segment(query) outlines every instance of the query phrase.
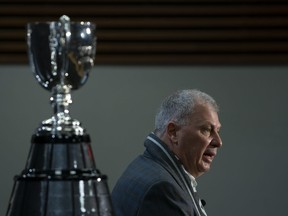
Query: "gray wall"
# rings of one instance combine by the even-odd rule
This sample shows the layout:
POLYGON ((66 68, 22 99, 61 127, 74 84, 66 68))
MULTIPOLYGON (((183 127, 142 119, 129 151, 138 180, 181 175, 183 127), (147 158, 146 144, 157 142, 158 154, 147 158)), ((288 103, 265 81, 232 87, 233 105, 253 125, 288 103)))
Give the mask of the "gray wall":
MULTIPOLYGON (((214 163, 211 171, 198 179, 199 191, 202 196, 207 202, 207 210, 210 215, 232 216, 255 215, 267 216, 276 215, 288 215, 286 195, 288 191, 287 157, 288 147, 287 139, 288 131, 288 119, 287 115, 288 107, 288 67, 181 67, 165 66, 161 67, 108 66, 95 66, 86 85, 73 93, 73 103, 71 107, 71 116, 81 121, 83 125, 91 135, 93 149, 98 168, 109 177, 110 190, 114 185, 116 180, 127 165, 135 156, 143 151, 143 141, 148 133, 153 129, 153 122, 154 114, 162 99, 176 89, 191 88, 197 88, 213 95, 221 106, 220 118, 223 126, 222 131, 223 147, 214 163)), ((1 125, 0 164, 1 175, 0 196, 0 215, 5 215, 6 210, 13 183, 13 176, 20 173, 24 168, 30 146, 30 139, 32 134, 41 121, 51 116, 52 112, 49 102, 50 93, 42 88, 35 80, 29 66, 0 66, 1 125)))

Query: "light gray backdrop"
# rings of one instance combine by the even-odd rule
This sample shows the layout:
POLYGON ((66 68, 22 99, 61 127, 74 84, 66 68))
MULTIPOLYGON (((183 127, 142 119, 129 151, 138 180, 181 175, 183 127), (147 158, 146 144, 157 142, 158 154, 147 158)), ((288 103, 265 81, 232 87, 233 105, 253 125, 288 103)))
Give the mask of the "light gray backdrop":
MULTIPOLYGON (((287 205, 288 181, 288 166, 287 159, 288 145, 287 141, 288 131, 288 67, 225 67, 217 66, 213 67, 173 66, 95 66, 86 85, 72 94, 71 116, 81 121, 92 138, 92 144, 97 166, 103 173, 108 175, 110 190, 112 190, 116 180, 130 161, 137 155, 143 151, 143 142, 147 134, 153 130, 154 115, 162 99, 169 94, 178 89, 197 88, 211 94, 218 102, 221 108, 220 117, 223 126, 222 131, 223 147, 214 163, 211 171, 198 179, 199 191, 207 203, 206 209, 210 216, 255 216, 288 215, 287 205)), ((30 145, 31 136, 42 120, 49 118, 52 112, 49 102, 50 93, 41 87, 33 76, 29 66, 0 66, 1 125, 0 162, 1 179, 0 194, 0 215, 5 215, 13 184, 13 177, 21 172, 25 165, 30 145)))

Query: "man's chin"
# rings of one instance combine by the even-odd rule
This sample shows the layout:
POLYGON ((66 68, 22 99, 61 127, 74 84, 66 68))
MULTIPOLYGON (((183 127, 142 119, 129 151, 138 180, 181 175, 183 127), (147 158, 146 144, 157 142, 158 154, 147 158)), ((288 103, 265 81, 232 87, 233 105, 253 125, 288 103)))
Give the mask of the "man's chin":
POLYGON ((203 173, 208 172, 210 170, 211 166, 211 164, 209 163, 203 163, 203 165, 201 167, 200 171, 203 173))

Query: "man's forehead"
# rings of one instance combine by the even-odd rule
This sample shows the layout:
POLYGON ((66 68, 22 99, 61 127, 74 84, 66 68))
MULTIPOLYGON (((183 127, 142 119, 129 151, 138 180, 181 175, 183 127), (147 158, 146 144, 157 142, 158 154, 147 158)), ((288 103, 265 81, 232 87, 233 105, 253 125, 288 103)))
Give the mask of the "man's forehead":
POLYGON ((212 106, 208 105, 204 105, 200 104, 201 105, 196 105, 194 110, 191 116, 191 121, 199 122, 204 123, 208 123, 220 128, 221 126, 221 124, 219 120, 218 113, 212 106))

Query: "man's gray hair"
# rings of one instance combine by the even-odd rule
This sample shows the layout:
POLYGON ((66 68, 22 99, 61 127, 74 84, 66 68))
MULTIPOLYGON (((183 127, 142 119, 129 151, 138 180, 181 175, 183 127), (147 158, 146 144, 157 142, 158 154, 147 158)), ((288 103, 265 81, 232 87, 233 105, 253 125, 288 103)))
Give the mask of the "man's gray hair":
POLYGON ((157 114, 155 118, 155 133, 162 135, 165 131, 167 125, 169 121, 173 121, 180 125, 184 125, 188 124, 190 118, 193 113, 194 108, 196 104, 207 104, 211 106, 217 113, 219 110, 218 106, 215 100, 209 95, 205 93, 198 90, 192 89, 186 90, 180 90, 167 97, 162 103, 157 114))

